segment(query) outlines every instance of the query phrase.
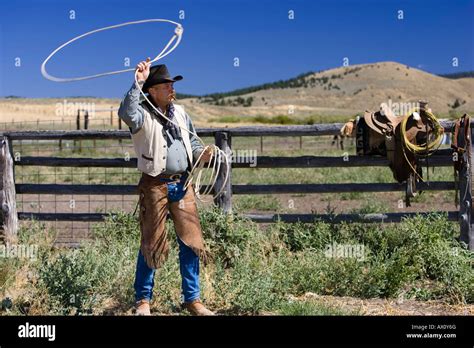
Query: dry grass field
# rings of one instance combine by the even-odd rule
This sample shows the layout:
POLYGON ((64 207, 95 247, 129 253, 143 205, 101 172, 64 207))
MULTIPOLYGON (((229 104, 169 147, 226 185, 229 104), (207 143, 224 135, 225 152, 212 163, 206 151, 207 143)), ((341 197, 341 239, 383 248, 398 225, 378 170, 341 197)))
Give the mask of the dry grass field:
MULTIPOLYGON (((315 122, 328 123, 335 120, 341 121, 362 113, 366 110, 377 110, 381 103, 391 104, 404 112, 403 105, 409 106, 421 99, 427 100, 434 113, 441 118, 459 116, 464 112, 474 112, 474 78, 450 79, 438 76, 394 62, 382 62, 335 68, 308 75, 296 80, 298 87, 260 89, 254 92, 236 96, 224 97, 218 100, 229 105, 215 105, 204 98, 187 98, 178 101, 192 117, 197 126, 232 126, 256 124, 255 117, 268 118, 279 116, 286 116, 296 122, 300 121, 304 123, 304 118, 313 117, 315 122), (236 98, 253 98, 250 106, 229 106, 236 98)), ((121 99, 81 98, 37 99, 11 98, 13 99, 0 99, 0 108, 1 122, 21 121, 54 120, 58 122, 62 119, 75 121, 78 107, 92 105, 97 111, 91 118, 110 118, 109 107, 118 108, 121 99)), ((179 84, 175 85, 179 94, 179 84)), ((128 86, 124 86, 124 93, 128 86)))

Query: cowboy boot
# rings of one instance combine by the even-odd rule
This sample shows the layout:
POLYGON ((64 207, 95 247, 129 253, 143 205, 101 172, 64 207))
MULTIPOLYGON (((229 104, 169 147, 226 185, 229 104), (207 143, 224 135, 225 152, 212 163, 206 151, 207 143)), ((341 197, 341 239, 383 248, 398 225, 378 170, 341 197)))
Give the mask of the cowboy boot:
POLYGON ((215 315, 215 313, 206 308, 199 299, 197 299, 190 302, 184 303, 184 306, 192 315, 197 316, 211 316, 215 315))
POLYGON ((143 300, 140 300, 135 303, 135 315, 138 316, 149 316, 151 315, 149 301, 145 299, 141 299, 143 300))

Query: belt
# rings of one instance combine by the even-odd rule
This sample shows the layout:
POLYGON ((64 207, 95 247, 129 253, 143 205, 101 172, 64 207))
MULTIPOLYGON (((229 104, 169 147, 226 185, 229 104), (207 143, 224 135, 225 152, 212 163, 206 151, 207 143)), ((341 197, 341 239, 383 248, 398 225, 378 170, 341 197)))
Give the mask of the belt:
POLYGON ((185 172, 186 173, 167 174, 160 174, 155 178, 157 178, 161 181, 168 182, 178 182, 182 180, 183 179, 187 178, 187 173, 185 172))
POLYGON ((148 179, 154 180, 158 180, 166 182, 178 182, 182 179, 186 179, 188 175, 187 171, 182 173, 171 174, 167 174, 163 173, 156 176, 151 176, 143 172, 143 176, 148 179))

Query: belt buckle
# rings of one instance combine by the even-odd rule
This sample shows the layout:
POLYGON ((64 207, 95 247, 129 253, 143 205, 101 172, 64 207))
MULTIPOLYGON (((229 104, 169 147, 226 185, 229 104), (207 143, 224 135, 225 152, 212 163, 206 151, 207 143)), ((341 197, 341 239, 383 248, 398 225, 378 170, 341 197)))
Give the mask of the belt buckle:
POLYGON ((182 174, 174 174, 170 176, 170 180, 174 182, 176 182, 180 181, 182 174))

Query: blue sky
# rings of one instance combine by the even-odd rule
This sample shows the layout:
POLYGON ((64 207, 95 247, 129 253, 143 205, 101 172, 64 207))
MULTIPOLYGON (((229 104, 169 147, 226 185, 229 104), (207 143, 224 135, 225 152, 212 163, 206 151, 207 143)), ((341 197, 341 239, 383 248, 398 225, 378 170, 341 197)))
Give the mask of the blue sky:
MULTIPOLYGON (((56 47, 76 36, 91 30, 124 22, 152 18, 163 18, 181 22, 184 28, 183 40, 176 50, 160 62, 168 65, 172 75, 182 74, 185 79, 175 85, 178 92, 200 95, 215 92, 220 92, 293 77, 304 72, 321 70, 342 66, 344 56, 348 58, 350 65, 380 61, 396 61, 434 73, 449 73, 474 70, 474 0, 412 0, 408 1, 370 0, 273 1, 267 0, 218 0, 160 1, 76 0, 10 1, 0 3, 1 22, 0 33, 0 96, 16 95, 27 97, 62 97, 77 96, 122 97, 133 81, 133 72, 91 80, 68 83, 57 83, 44 79, 40 72, 40 64, 56 47), (453 56, 459 59, 459 67, 452 67, 453 56), (69 19, 69 10, 75 10, 75 20, 69 19), (240 67, 234 67, 234 57, 239 57, 240 67), (15 58, 21 58, 21 67, 15 67, 15 58), (294 20, 289 20, 288 16, 290 10, 294 10, 294 20), (180 9, 184 11, 185 19, 178 19, 180 9), (403 11, 403 20, 397 18, 399 9, 403 11)), ((129 57, 132 65, 149 56, 154 57, 171 37, 174 29, 171 24, 153 23, 126 27, 97 34, 75 42, 58 53, 48 64, 48 72, 59 77, 72 77, 124 69, 124 58, 129 57)))

